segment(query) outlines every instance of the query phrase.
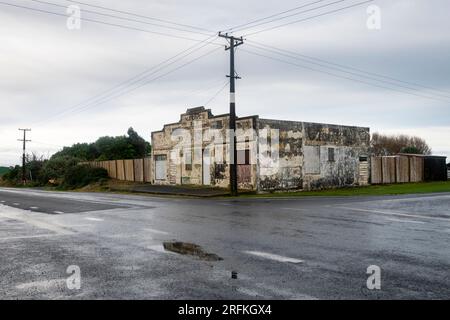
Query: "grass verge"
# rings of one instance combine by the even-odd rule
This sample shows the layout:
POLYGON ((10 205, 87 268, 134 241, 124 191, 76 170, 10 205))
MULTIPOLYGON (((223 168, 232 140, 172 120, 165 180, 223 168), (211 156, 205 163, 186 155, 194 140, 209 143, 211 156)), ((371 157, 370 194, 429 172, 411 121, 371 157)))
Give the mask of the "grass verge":
POLYGON ((335 189, 312 191, 288 192, 281 192, 262 194, 244 194, 240 197, 268 198, 273 197, 294 197, 317 196, 356 196, 387 195, 421 194, 426 193, 431 193, 450 192, 450 181, 442 182, 407 183, 405 184, 379 185, 374 185, 362 187, 354 187, 335 189))

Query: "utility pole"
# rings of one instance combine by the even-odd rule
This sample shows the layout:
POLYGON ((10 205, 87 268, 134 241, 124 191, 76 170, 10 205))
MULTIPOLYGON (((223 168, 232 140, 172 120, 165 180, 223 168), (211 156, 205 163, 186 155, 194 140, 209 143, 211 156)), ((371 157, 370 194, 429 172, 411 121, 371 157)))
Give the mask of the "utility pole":
POLYGON ((239 37, 239 38, 228 35, 229 33, 223 34, 219 31, 219 36, 228 40, 229 44, 225 49, 230 51, 230 74, 226 77, 230 77, 230 119, 229 123, 230 141, 230 190, 232 196, 238 196, 237 166, 237 150, 236 127, 235 95, 235 80, 241 78, 236 75, 235 68, 235 49, 244 43, 243 37, 239 37))
POLYGON ((26 171, 25 167, 26 163, 26 142, 31 142, 31 140, 27 140, 26 137, 26 132, 31 131, 31 129, 19 129, 19 131, 23 131, 23 139, 18 139, 18 141, 22 141, 23 143, 23 148, 22 167, 22 181, 24 185, 26 182, 26 171))

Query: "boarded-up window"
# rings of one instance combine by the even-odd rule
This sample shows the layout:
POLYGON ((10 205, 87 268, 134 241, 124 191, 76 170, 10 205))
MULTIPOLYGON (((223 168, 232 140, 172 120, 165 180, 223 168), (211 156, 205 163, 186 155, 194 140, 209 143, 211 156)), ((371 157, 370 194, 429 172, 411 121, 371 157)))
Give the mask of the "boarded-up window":
POLYGON ((184 156, 184 160, 185 170, 187 171, 191 171, 192 169, 192 151, 190 150, 186 152, 184 156))
POLYGON ((158 180, 166 180, 167 164, 167 156, 165 155, 155 155, 155 179, 158 180))
POLYGON ((223 128, 223 124, 222 120, 217 120, 219 121, 215 121, 211 124, 211 128, 214 129, 221 129, 223 128))
POLYGON ((328 148, 328 161, 333 162, 335 161, 335 149, 333 148, 328 148))
POLYGON ((248 150, 237 150, 237 164, 244 165, 249 165, 250 163, 250 150, 246 149, 248 150))
POLYGON ((305 146, 304 149, 304 169, 306 174, 320 174, 320 147, 318 146, 305 146))

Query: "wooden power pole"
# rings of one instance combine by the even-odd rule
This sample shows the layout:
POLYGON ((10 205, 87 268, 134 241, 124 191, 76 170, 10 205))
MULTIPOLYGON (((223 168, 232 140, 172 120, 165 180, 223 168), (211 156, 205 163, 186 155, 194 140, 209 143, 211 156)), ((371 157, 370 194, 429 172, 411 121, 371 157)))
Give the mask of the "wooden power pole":
POLYGON ((26 182, 26 168, 25 170, 26 162, 26 142, 31 142, 31 140, 27 140, 26 137, 26 133, 32 130, 30 129, 19 129, 19 131, 23 131, 23 139, 18 139, 18 141, 22 141, 23 143, 23 148, 22 167, 22 181, 24 185, 26 182))
POLYGON ((239 36, 239 38, 228 35, 228 33, 225 34, 219 33, 219 36, 228 40, 229 44, 225 49, 230 51, 230 74, 226 77, 230 77, 230 119, 229 123, 230 139, 230 191, 232 196, 238 196, 237 165, 237 156, 236 121, 236 113, 235 108, 236 104, 235 95, 235 80, 241 78, 236 75, 235 68, 235 49, 244 43, 243 38, 239 36))

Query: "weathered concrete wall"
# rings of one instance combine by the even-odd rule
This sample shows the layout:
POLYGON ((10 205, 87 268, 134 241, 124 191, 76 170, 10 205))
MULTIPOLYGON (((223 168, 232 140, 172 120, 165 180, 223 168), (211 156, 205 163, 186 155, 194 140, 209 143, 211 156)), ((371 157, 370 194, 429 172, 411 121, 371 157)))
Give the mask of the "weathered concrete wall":
POLYGON ((259 160, 259 178, 258 191, 264 191, 294 189, 303 189, 303 176, 302 171, 304 154, 302 146, 303 136, 303 125, 299 122, 258 119, 258 131, 260 138, 260 148, 265 148, 266 152, 261 152, 261 156, 268 158, 259 160), (273 153, 278 149, 278 155, 273 153))
MULTIPOLYGON (((367 176, 368 167, 367 160, 364 166, 360 166, 360 156, 367 157, 369 151, 370 133, 368 128, 342 126, 313 123, 259 119, 259 130, 266 130, 275 129, 279 130, 279 170, 271 175, 261 175, 259 186, 260 191, 287 189, 303 189, 307 190, 356 185, 360 183, 360 177, 367 176), (363 175, 359 170, 365 170, 363 175)), ((367 184, 367 177, 363 178, 362 184, 367 184)))
MULTIPOLYGON (((367 157, 369 152, 370 138, 370 132, 369 128, 311 123, 303 123, 304 129, 304 147, 313 146, 320 147, 320 174, 304 172, 304 189, 319 189, 366 184, 365 178, 360 184, 360 157, 367 157), (334 154, 334 159, 330 154, 334 154)), ((309 161, 317 161, 317 159, 312 159, 304 158, 305 164, 309 161)))
MULTIPOLYGON (((209 110, 200 107, 191 109, 181 115, 180 121, 176 123, 165 125, 162 131, 152 132, 153 162, 156 156, 167 155, 167 180, 156 180, 153 171, 152 179, 154 183, 167 185, 182 184, 200 185, 209 183, 211 186, 227 188, 229 184, 229 161, 230 157, 227 130, 229 126, 229 114, 214 116, 209 110), (189 142, 174 138, 177 134, 181 135, 181 130, 188 133, 189 142)), ((238 168, 241 178, 239 182, 239 187, 245 189, 256 189, 256 160, 253 165, 238 168)), ((253 130, 255 126, 255 117, 237 118, 237 129, 242 131, 253 130)), ((246 141, 238 141, 237 150, 243 150, 248 149, 255 144, 256 136, 250 135, 246 141)))
MULTIPOLYGON (((301 122, 260 119, 256 116, 237 119, 237 130, 253 132, 251 136, 238 140, 237 150, 249 150, 252 159, 251 164, 238 164, 238 179, 240 188, 253 189, 260 191, 299 189, 317 189, 350 185, 367 184, 369 164, 367 160, 361 165, 360 156, 368 157, 370 134, 368 128, 341 126, 301 122)), ((167 156, 167 178, 156 180, 154 170, 152 178, 155 184, 209 184, 213 186, 229 187, 229 140, 226 133, 229 123, 228 115, 212 116, 211 111, 201 108, 188 109, 177 123, 165 125, 162 131, 152 132, 153 160, 162 155, 167 156), (183 147, 181 141, 173 137, 180 130, 188 132, 189 148, 183 147), (198 136, 206 138, 198 145, 198 136), (212 135, 210 129, 217 130, 212 135), (186 161, 186 155, 192 162, 186 161), (222 162, 220 154, 224 155, 222 162), (216 136, 227 137, 221 139, 216 136), (209 157, 203 157, 207 153, 209 157)), ((151 168, 156 168, 155 162, 151 168)))

